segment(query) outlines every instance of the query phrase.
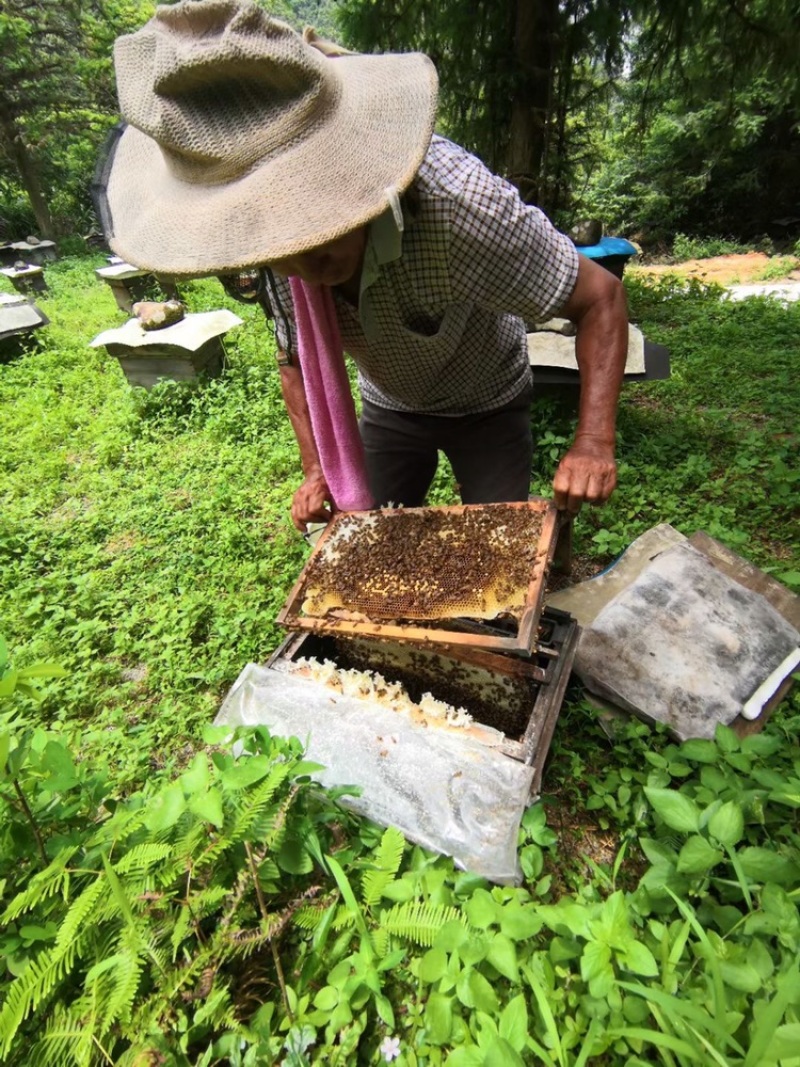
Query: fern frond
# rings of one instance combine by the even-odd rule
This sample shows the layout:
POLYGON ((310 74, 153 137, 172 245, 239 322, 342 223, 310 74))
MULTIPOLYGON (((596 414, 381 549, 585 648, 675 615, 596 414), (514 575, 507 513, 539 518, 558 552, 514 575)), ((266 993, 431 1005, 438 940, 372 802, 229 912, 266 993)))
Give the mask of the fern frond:
POLYGON ((74 901, 67 912, 59 928, 55 944, 56 950, 68 946, 75 940, 91 915, 93 924, 97 924, 99 919, 98 910, 98 903, 109 890, 108 884, 105 878, 100 875, 94 881, 90 883, 74 901))
POLYGON ((373 860, 374 868, 367 870, 362 879, 361 891, 363 904, 367 909, 375 907, 380 903, 385 888, 394 878, 400 866, 406 842, 401 832, 395 828, 390 827, 385 830, 373 860))
POLYGON ((113 865, 116 873, 121 875, 135 872, 144 873, 149 871, 158 863, 162 861, 173 852, 173 846, 166 843, 146 842, 135 846, 122 857, 118 862, 113 865))
POLYGON ((352 911, 345 905, 340 905, 331 924, 333 929, 337 931, 354 925, 355 921, 352 911))
POLYGON ((72 847, 60 852, 43 871, 38 872, 31 878, 26 887, 10 903, 0 918, 0 926, 5 926, 33 907, 49 897, 62 892, 69 883, 70 875, 66 868, 78 848, 72 847))
POLYGON ((431 947, 438 933, 447 922, 456 921, 467 927, 468 923, 457 907, 442 905, 434 905, 413 901, 397 905, 390 910, 381 912, 379 930, 391 935, 412 941, 423 947, 431 947))
POLYGON ((108 1033, 113 1025, 130 1019, 133 1007, 139 987, 144 961, 140 950, 131 937, 127 936, 123 939, 129 943, 122 945, 123 951, 112 957, 115 961, 114 966, 98 977, 97 1001, 99 1008, 99 1017, 97 1025, 97 1033, 102 1037, 108 1033))
POLYGON ((161 885, 171 885, 177 880, 185 877, 188 870, 193 868, 195 863, 195 857, 202 853, 203 849, 208 844, 208 832, 207 825, 199 821, 187 822, 186 826, 177 837, 173 837, 171 844, 171 857, 165 861, 158 873, 158 879, 161 885))
MULTIPOLYGON (((254 785, 244 796, 234 810, 234 820, 230 827, 226 824, 217 841, 195 858, 194 870, 198 871, 216 862, 221 855, 233 845, 247 838, 254 824, 264 815, 267 808, 272 802, 274 794, 287 778, 291 770, 290 765, 283 763, 275 763, 262 781, 254 785)), ((269 846, 269 841, 265 839, 264 844, 269 846)), ((289 795, 293 799, 294 791, 289 795)))
POLYGON ((10 985, 0 1013, 0 1060, 8 1050, 19 1027, 26 1017, 45 999, 72 968, 76 955, 83 946, 83 939, 76 937, 71 943, 62 946, 56 945, 41 952, 10 985))
POLYGON ((394 827, 388 827, 384 832, 379 846, 375 854, 374 862, 375 866, 384 871, 388 872, 394 877, 399 869, 406 843, 405 839, 401 831, 394 827))
POLYGON ((387 870, 373 869, 365 872, 362 878, 361 893, 364 907, 370 909, 379 904, 383 896, 383 892, 388 884, 394 880, 394 874, 387 870))
POLYGON ((70 1009, 56 1008, 44 1032, 31 1049, 28 1062, 34 1064, 47 1064, 47 1067, 73 1067, 94 1062, 92 1032, 73 1005, 70 1009))
POLYGON ((318 927, 327 911, 329 905, 325 903, 321 905, 312 905, 303 907, 296 912, 293 920, 295 925, 301 929, 308 931, 313 931, 318 927))
POLYGON ((372 935, 372 939, 377 955, 382 958, 387 955, 390 941, 390 936, 388 931, 384 929, 376 929, 372 935))

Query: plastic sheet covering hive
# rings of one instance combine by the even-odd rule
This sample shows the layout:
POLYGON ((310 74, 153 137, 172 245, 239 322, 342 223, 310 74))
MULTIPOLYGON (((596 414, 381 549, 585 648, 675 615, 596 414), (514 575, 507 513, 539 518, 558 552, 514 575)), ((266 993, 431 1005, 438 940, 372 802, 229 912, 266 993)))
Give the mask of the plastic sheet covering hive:
POLYGON ((543 528, 543 510, 526 504, 499 504, 495 505, 390 510, 339 515, 305 571, 301 591, 303 612, 315 618, 342 611, 375 620, 411 619, 433 621, 460 617, 491 619, 506 615, 519 619, 525 606, 543 528))

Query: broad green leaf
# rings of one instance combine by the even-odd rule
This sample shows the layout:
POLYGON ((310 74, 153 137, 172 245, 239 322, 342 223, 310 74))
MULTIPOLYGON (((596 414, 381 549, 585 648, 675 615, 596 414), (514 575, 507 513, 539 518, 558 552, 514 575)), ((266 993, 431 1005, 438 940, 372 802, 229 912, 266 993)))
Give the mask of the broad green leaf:
POLYGON ((189 810, 207 822, 221 829, 224 821, 221 791, 217 788, 211 788, 207 792, 190 796, 188 803, 189 810))
POLYGON ((145 823, 150 830, 157 834, 172 827, 186 810, 186 801, 183 790, 179 782, 173 782, 155 795, 148 806, 145 823))
POLYGON ((314 998, 313 1003, 318 1010, 325 1011, 331 1011, 335 1008, 339 1001, 339 991, 333 987, 328 985, 321 988, 314 998))
POLYGON ((191 796, 196 794, 205 792, 208 787, 210 775, 207 755, 203 752, 198 752, 186 771, 181 775, 180 779, 187 794, 191 796))
POLYGON ((434 992, 428 997, 424 1014, 424 1020, 429 1039, 433 1045, 444 1045, 450 1040, 453 1021, 453 1006, 451 997, 440 993, 434 992))
POLYGON ((721 806, 709 820, 708 829, 711 836, 724 845, 732 847, 740 841, 744 832, 744 819, 740 806, 733 801, 728 801, 721 806))
POLYGON ((302 841, 295 837, 286 837, 283 842, 276 858, 276 862, 282 870, 292 874, 306 874, 312 871, 314 866, 313 861, 302 841))
POLYGON ((632 941, 621 955, 624 967, 631 972, 648 977, 653 977, 658 974, 658 965, 651 951, 642 942, 632 941))
POLYGON ((493 1038, 486 1051, 484 1061, 485 1067, 525 1067, 525 1063, 519 1054, 510 1043, 501 1037, 493 1038))
POLYGON ((508 906, 504 911, 501 920, 501 931, 514 940, 522 940, 539 932, 542 926, 546 926, 555 933, 571 936, 589 937, 589 908, 575 904, 565 898, 563 902, 553 905, 542 905, 535 908, 531 906, 524 910, 520 905, 508 906), (529 932, 523 931, 526 921, 530 926, 529 932), (522 928, 517 930, 517 923, 522 928))
POLYGON ((489 942, 488 937, 482 934, 473 934, 461 945, 458 951, 460 959, 467 965, 472 965, 480 962, 485 959, 488 951, 489 942))
POLYGON ((642 850, 647 858, 654 867, 674 867, 677 862, 677 854, 669 845, 662 841, 649 838, 639 838, 639 843, 642 850))
POLYGON ((800 1023, 789 1023, 778 1027, 775 1032, 769 1045, 765 1059, 770 1062, 794 1059, 795 1061, 800 1054, 800 1023))
POLYGON ((457 920, 453 919, 444 924, 436 936, 433 947, 442 949, 446 952, 450 952, 458 950, 469 938, 469 933, 464 924, 457 920))
POLYGON ((49 941, 54 940, 57 932, 57 928, 56 924, 51 922, 45 927, 33 924, 20 926, 19 935, 26 941, 30 942, 49 941))
POLYGON ((475 1008, 493 1016, 499 1007, 497 995, 493 987, 485 977, 477 970, 473 969, 470 973, 468 981, 473 998, 475 1008))
POLYGON ((486 978, 472 967, 465 967, 460 976, 456 985, 456 991, 458 998, 465 1007, 479 1010, 491 1015, 495 1012, 498 1006, 497 996, 493 988, 486 978))
POLYGON ((474 1046, 464 1046, 456 1048, 449 1054, 444 1067, 484 1067, 485 1060, 483 1051, 479 1048, 474 1046))
POLYGON ((12 696, 17 686, 18 674, 17 670, 13 668, 7 668, 0 678, 0 698, 12 696))
POLYGON ((683 757, 692 761, 707 764, 715 763, 719 758, 719 751, 715 743, 711 740, 698 738, 685 741, 680 747, 680 752, 683 757))
POLYGON ((55 663, 38 663, 18 670, 18 676, 20 680, 28 680, 32 679, 66 677, 69 672, 59 664, 55 663))
POLYGON ((380 972, 392 970, 400 964, 406 955, 406 949, 397 949, 382 958, 377 966, 377 971, 380 972))
POLYGON ((486 959, 505 977, 514 984, 518 983, 520 979, 518 965, 518 956, 514 941, 501 933, 497 933, 490 941, 486 959))
POLYGON ((724 858, 724 853, 712 847, 705 837, 693 834, 684 844, 679 853, 677 864, 678 872, 688 874, 705 874, 724 858))
POLYGON ((742 962, 734 962, 727 960, 720 960, 719 965, 723 980, 727 986, 742 992, 753 994, 759 991, 762 986, 762 980, 757 970, 750 963, 742 962))
POLYGON ((624 896, 621 891, 615 891, 601 906, 599 918, 590 920, 589 927, 593 938, 604 941, 614 948, 624 948, 632 940, 632 935, 624 896))
POLYGON ((312 775, 320 771, 325 769, 324 765, 308 760, 300 760, 294 767, 292 772, 294 777, 303 777, 312 775))
POLYGON ((744 876, 759 882, 770 882, 780 885, 796 886, 800 880, 800 864, 768 849, 753 847, 749 847, 737 852, 744 876))
POLYGON ((490 893, 483 889, 477 889, 466 903, 464 907, 470 924, 477 929, 485 929, 493 923, 497 921, 498 905, 490 893))
POLYGON ((419 963, 418 973, 420 980, 429 984, 435 983, 446 973, 448 960, 446 952, 442 948, 433 947, 424 954, 419 963))
POLYGON ((382 897, 397 903, 401 903, 409 901, 415 894, 414 883, 409 879, 398 879, 388 883, 382 890, 382 897))
POLYGON ((700 823, 700 810, 694 802, 688 797, 676 790, 651 787, 645 787, 644 792, 653 808, 656 812, 670 828, 683 833, 697 833, 700 823))
POLYGON ((4 774, 7 760, 10 748, 10 734, 6 731, 2 731, 0 734, 0 778, 4 774))
POLYGON ((521 1053, 525 1047, 528 1034, 528 1015, 525 997, 520 993, 507 1004, 500 1015, 499 1024, 499 1035, 511 1045, 516 1051, 521 1053))
POLYGON ((551 961, 555 964, 579 958, 582 950, 580 942, 576 940, 562 937, 557 935, 551 939, 549 950, 549 954, 551 961))
POLYGON ((740 741, 737 734, 728 726, 718 723, 715 730, 715 740, 722 753, 729 754, 739 751, 740 745, 740 741))
POLYGON ((380 993, 376 993, 374 997, 377 1012, 380 1018, 387 1027, 392 1031, 395 1027, 395 1018, 393 1009, 391 1003, 386 996, 380 993))
POLYGON ((519 859, 522 872, 525 878, 528 883, 535 881, 542 872, 544 864, 544 855, 541 848, 535 844, 528 844, 519 851, 519 859))
POLYGON ((760 938, 754 938, 748 948, 747 957, 747 962, 754 967, 762 981, 766 981, 774 973, 775 967, 775 963, 767 947, 760 938))
POLYGON ((237 790, 246 788, 265 777, 272 767, 274 762, 264 755, 242 757, 237 760, 233 767, 220 773, 225 787, 237 790))
POLYGON ((756 733, 748 736, 741 740, 741 750, 747 754, 759 756, 763 758, 774 755, 781 750, 785 743, 782 737, 777 734, 756 733))
POLYGON ((581 974, 584 980, 588 983, 591 995, 599 998, 606 997, 613 986, 615 977, 613 968, 611 964, 611 950, 608 944, 600 942, 591 942, 585 946, 581 959, 581 974))

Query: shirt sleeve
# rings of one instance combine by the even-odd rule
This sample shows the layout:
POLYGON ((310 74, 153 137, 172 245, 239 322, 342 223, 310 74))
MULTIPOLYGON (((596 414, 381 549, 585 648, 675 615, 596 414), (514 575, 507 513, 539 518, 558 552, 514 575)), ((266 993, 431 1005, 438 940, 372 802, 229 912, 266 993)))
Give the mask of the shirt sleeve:
POLYGON ((291 295, 291 291, 288 279, 275 274, 271 271, 266 271, 266 285, 268 298, 273 311, 276 341, 279 349, 287 354, 293 362, 297 362, 297 343, 293 304, 291 295))
POLYGON ((578 272, 578 251, 568 237, 558 231, 540 209, 523 203, 515 187, 493 174, 476 157, 469 157, 470 162, 462 173, 462 180, 451 201, 449 253, 450 282, 454 299, 469 301, 489 311, 518 315, 527 322, 544 321, 562 309, 574 290, 578 272))

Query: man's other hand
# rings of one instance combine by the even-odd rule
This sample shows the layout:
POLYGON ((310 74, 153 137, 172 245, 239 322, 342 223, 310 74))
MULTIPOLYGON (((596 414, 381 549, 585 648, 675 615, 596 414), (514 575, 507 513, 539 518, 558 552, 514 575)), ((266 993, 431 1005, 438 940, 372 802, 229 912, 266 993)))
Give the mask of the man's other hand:
POLYGON ((331 493, 323 476, 321 472, 308 475, 292 497, 291 516, 294 526, 304 534, 308 523, 328 522, 332 518, 331 493))
POLYGON ((554 497, 557 508, 574 515, 578 513, 584 501, 597 505, 605 503, 611 495, 617 483, 617 473, 613 445, 603 440, 586 435, 579 435, 560 463, 553 481, 554 497))

